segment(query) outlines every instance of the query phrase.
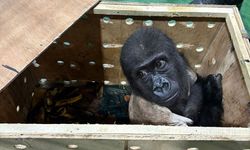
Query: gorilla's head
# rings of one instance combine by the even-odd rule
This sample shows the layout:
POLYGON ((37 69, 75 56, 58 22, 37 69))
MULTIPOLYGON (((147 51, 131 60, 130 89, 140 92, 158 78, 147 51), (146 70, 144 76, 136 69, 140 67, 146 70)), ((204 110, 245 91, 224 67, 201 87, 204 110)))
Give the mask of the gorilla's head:
POLYGON ((178 53, 172 40, 159 30, 152 28, 141 28, 130 36, 124 44, 122 48, 120 59, 121 66, 126 77, 133 91, 136 94, 146 99, 146 100, 154 102, 160 105, 169 107, 176 104, 176 102, 184 99, 188 96, 189 88, 189 80, 187 70, 187 65, 182 56, 178 53))

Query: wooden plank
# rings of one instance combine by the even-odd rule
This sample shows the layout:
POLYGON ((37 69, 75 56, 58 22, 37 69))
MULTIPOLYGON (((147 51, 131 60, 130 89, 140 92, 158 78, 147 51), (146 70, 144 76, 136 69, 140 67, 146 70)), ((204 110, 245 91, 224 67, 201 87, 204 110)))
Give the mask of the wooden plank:
POLYGON ((142 140, 133 140, 129 141, 119 140, 93 140, 71 139, 15 139, 0 139, 0 150, 16 150, 15 146, 20 144, 27 147, 26 149, 39 150, 63 150, 70 149, 69 146, 74 147, 79 147, 74 149, 87 150, 133 150, 137 148, 139 150, 163 150, 167 149, 176 150, 195 150, 199 149, 204 150, 247 150, 250 146, 250 142, 228 141, 208 141, 210 142, 204 141, 164 141, 146 140, 140 141, 142 140))
POLYGON ((13 99, 12 95, 8 92, 10 91, 4 90, 5 91, 1 92, 0 107, 0 109, 3 111, 0 114, 0 122, 3 123, 9 123, 20 122, 18 123, 25 122, 23 121, 27 118, 24 118, 22 114, 17 112, 16 109, 17 106, 13 99))
POLYGON ((129 3, 121 2, 117 3, 111 2, 101 2, 94 8, 94 12, 95 14, 116 15, 139 16, 159 16, 180 17, 184 17, 182 16, 191 17, 205 17, 222 18, 226 17, 228 13, 232 13, 233 11, 231 6, 225 6, 205 5, 207 6, 193 5, 182 4, 175 5, 177 4, 155 3, 146 4, 140 3, 129 3))
POLYGON ((121 34, 120 30, 121 22, 123 20, 115 19, 108 17, 104 16, 106 17, 104 17, 100 19, 102 34, 101 35, 102 41, 104 44, 107 43, 112 44, 116 44, 121 42, 121 34), (106 21, 104 21, 105 19, 106 18, 106 21))
POLYGON ((2 36, 2 40, 0 42, 0 51, 1 55, 0 60, 0 89, 6 86, 20 72, 36 57, 43 52, 44 49, 66 29, 71 25, 83 14, 93 6, 98 0, 81 0, 69 1, 65 0, 63 1, 59 0, 49 1, 40 1, 24 0, 22 1, 9 0, 5 1, 0 1, 0 21, 1 19, 0 28, 0 35, 2 36))
MULTIPOLYGON (((227 53, 231 52, 233 49, 232 41, 231 41, 229 33, 225 24, 223 24, 217 32, 216 36, 213 39, 206 53, 203 58, 201 63, 201 67, 196 69, 197 73, 203 76, 205 76, 209 74, 221 73, 223 76, 225 71, 224 72, 220 72, 223 70, 219 70, 223 62, 226 58, 227 53)), ((229 64, 224 64, 227 65, 231 65, 229 64)), ((233 56, 233 51, 232 54, 233 56)))
POLYGON ((236 12, 232 12, 234 13, 229 13, 227 17, 226 18, 227 25, 235 50, 242 73, 243 74, 246 86, 247 86, 248 94, 250 94, 250 63, 249 63, 250 58, 249 51, 246 46, 245 41, 242 36, 240 28, 239 28, 237 20, 235 14, 236 12))
POLYGON ((99 139, 122 140, 169 140, 176 141, 178 140, 195 141, 250 141, 250 128, 230 128, 196 127, 178 127, 174 126, 172 127, 168 126, 136 125, 101 125, 97 124, 93 125, 87 124, 83 125, 75 124, 57 124, 55 129, 55 124, 0 124, 0 138, 37 138, 42 139, 46 138, 63 139, 99 139))
POLYGON ((222 20, 217 19, 205 18, 207 19, 201 18, 194 18, 185 17, 181 18, 168 18, 165 20, 171 20, 175 19, 176 21, 176 25, 172 27, 168 26, 166 21, 157 21, 154 25, 154 27, 158 28, 164 32, 171 38, 173 39, 177 46, 177 48, 187 59, 191 67, 195 70, 195 65, 200 64, 201 64, 202 60, 214 38, 223 24, 222 20), (208 28, 208 23, 213 23, 215 27, 211 28, 208 28), (193 26, 191 27, 187 27, 188 22, 193 24, 193 26), (202 52, 195 50, 198 48, 203 48, 202 52), (180 48, 178 48, 179 43, 180 44, 184 45, 180 48))
POLYGON ((3 110, 0 115, 0 122, 3 123, 22 123, 26 122, 27 116, 31 105, 32 93, 37 83, 37 80, 33 78, 35 76, 34 75, 30 70, 26 69, 19 76, 7 87, 1 92, 0 93, 0 110, 3 110))
POLYGON ((250 143, 248 142, 244 142, 226 141, 208 141, 210 142, 204 141, 153 141, 143 141, 137 140, 135 141, 130 141, 128 142, 128 146, 129 148, 138 147, 143 150, 166 150, 164 149, 171 150, 246 150, 250 147, 250 143))
POLYGON ((250 54, 250 44, 249 39, 244 36, 244 33, 245 35, 247 31, 246 30, 244 26, 243 22, 241 18, 240 13, 237 7, 234 7, 233 10, 234 10, 234 14, 236 18, 238 25, 239 28, 242 34, 244 39, 243 39, 247 48, 247 49, 250 54))
POLYGON ((39 65, 39 67, 35 67, 34 65, 30 65, 27 69, 31 70, 35 75, 37 79, 37 83, 41 78, 45 78, 50 81, 61 80, 77 80, 102 81, 103 79, 102 54, 101 49, 99 16, 87 13, 73 24, 70 28, 66 31, 46 49, 46 51, 37 58, 36 61, 39 65))
POLYGON ((105 68, 104 71, 104 79, 111 82, 108 84, 121 84, 122 81, 126 81, 126 79, 124 75, 120 66, 120 55, 121 47, 127 38, 137 29, 142 26, 142 21, 137 19, 133 19, 134 23, 128 26, 125 22, 126 18, 124 17, 120 18, 120 17, 109 16, 105 16, 100 20, 101 25, 102 45, 103 45, 102 50, 103 58, 103 62, 104 64, 108 64, 115 65, 111 68, 105 68), (105 23, 102 19, 106 17, 110 18, 110 21, 105 23), (111 46, 107 46, 107 44, 109 45, 111 46))
POLYGON ((16 146, 23 146, 27 147, 24 149, 33 150, 66 150, 70 149, 85 150, 124 150, 125 141, 111 140, 92 140, 72 139, 24 139, 20 140, 14 139, 0 139, 0 149, 3 150, 17 150, 16 146), (73 148, 76 147, 78 148, 73 148))
POLYGON ((247 150, 250 146, 250 142, 228 141, 208 141, 210 142, 204 141, 166 141, 144 140, 133 140, 129 141, 123 140, 93 140, 71 139, 15 139, 0 139, 0 150, 16 150, 15 146, 20 144, 27 147, 26 149, 43 150, 62 150, 71 149, 68 147, 79 147, 75 149, 86 150, 132 150, 136 149, 147 150, 162 150, 166 149, 177 150, 188 150, 192 148, 194 150, 197 148, 203 150, 247 150))
POLYGON ((245 127, 249 125, 250 121, 249 108, 248 103, 250 102, 250 98, 241 72, 240 67, 237 61, 237 60, 232 64, 231 64, 227 71, 225 73, 223 77, 223 104, 224 108, 223 125, 226 126, 241 126, 245 127))

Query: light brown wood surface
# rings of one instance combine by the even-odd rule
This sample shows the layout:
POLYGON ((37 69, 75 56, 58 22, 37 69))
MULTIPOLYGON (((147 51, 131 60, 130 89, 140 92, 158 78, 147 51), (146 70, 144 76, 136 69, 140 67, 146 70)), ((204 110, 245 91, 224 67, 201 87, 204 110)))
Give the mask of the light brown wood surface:
POLYGON ((225 113, 224 117, 225 125, 230 126, 247 126, 250 119, 248 103, 249 103, 249 70, 250 64, 247 60, 249 59, 249 42, 242 38, 241 32, 244 28, 238 15, 234 7, 215 8, 214 6, 209 6, 200 13, 201 9, 194 6, 163 6, 157 5, 155 6, 137 5, 138 9, 131 4, 125 5, 112 4, 114 11, 102 4, 97 6, 94 10, 98 13, 106 13, 101 15, 89 13, 84 20, 84 17, 76 21, 83 13, 88 4, 80 0, 72 2, 65 2, 66 7, 57 1, 46 2, 46 9, 44 8, 45 2, 37 1, 22 1, 16 4, 12 1, 5 1, 0 4, 3 12, 0 21, 4 21, 0 26, 0 33, 4 35, 0 43, 0 52, 4 54, 0 58, 1 65, 0 68, 0 87, 4 86, 18 74, 14 71, 3 67, 2 65, 8 65, 20 71, 34 58, 42 52, 46 46, 52 42, 60 33, 65 32, 49 46, 46 51, 36 59, 41 66, 37 68, 31 65, 7 88, 7 91, 3 91, 0 100, 0 109, 8 109, 0 115, 1 122, 24 122, 27 114, 34 85, 38 83, 40 78, 45 78, 49 80, 95 80, 97 81, 108 80, 115 84, 121 84, 121 81, 126 80, 121 70, 119 63, 120 48, 129 35, 138 28, 143 26, 143 20, 152 19, 154 23, 153 26, 162 30, 170 36, 177 43, 183 43, 185 46, 179 50, 184 53, 193 68, 195 64, 201 64, 201 68, 196 71, 202 75, 206 75, 210 73, 222 73, 224 77, 223 83, 224 93, 224 103, 225 113), (175 27, 169 27, 166 22, 170 19, 176 19, 177 22, 175 27), (125 22, 126 17, 132 17, 134 20, 134 24, 128 26, 125 22), (165 13, 166 16, 157 17, 157 12, 162 11, 168 7, 169 12, 165 13), (207 8, 213 8, 215 16, 206 16, 204 12, 209 11, 207 8), (193 21, 195 28, 187 28, 185 24, 188 21, 193 21), (111 17, 111 22, 107 24, 102 20, 105 15, 111 17), (103 69, 101 64, 113 64, 114 68, 103 69), (199 53, 194 49, 201 44, 205 50, 199 53), (215 28, 207 28, 207 22, 215 22, 215 28), (179 16, 172 17, 170 13, 181 12, 179 16), (135 13, 130 16, 126 16, 129 10, 135 13), (63 60, 65 64, 59 65, 56 61, 63 60), (73 26, 64 32, 64 30, 75 21, 73 26), (69 47, 62 43, 66 41, 70 42, 69 47), (22 111, 16 112, 16 108, 19 105, 22 111), (95 61, 96 65, 90 65, 89 61, 95 61), (69 64, 76 64, 76 68, 71 68, 69 64), (108 48, 103 47, 103 44, 111 44, 108 48), (116 16, 115 11, 122 13, 122 15, 116 16), (136 12, 147 10, 141 14, 136 12), (28 16, 32 20, 26 21, 28 16), (48 15, 48 11, 50 14, 55 13, 55 15, 48 15), (24 78, 28 80, 24 84, 24 78), (36 12, 31 15, 31 11, 36 12), (7 115, 12 111, 12 115, 7 115), (38 7, 42 9, 33 9, 38 7), (214 58, 215 64, 212 63, 214 58), (149 17, 152 13, 153 17, 149 17), (54 9, 58 7, 56 11, 54 9))
POLYGON ((199 5, 177 4, 155 3, 141 3, 113 2, 108 2, 102 1, 96 8, 95 6, 94 13, 96 14, 117 15, 138 16, 161 16, 177 17, 181 16, 192 17, 203 17, 222 18, 226 17, 229 13, 233 13, 232 6, 228 6, 208 5, 203 5, 202 7, 199 5))
POLYGON ((0 54, 1 52, 0 61, 0 90, 4 87, 12 80, 17 76, 18 72, 22 71, 32 60, 44 51, 47 46, 71 25, 81 16, 97 2, 97 0, 76 0, 72 1, 62 0, 45 1, 39 0, 24 0, 20 1, 12 0, 0 0, 0 33, 1 37, 0 44, 0 54), (8 66, 14 68, 11 70, 3 66, 8 66))
POLYGON ((110 18, 110 22, 105 24, 102 17, 101 20, 101 26, 102 44, 107 44, 111 47, 102 47, 103 63, 110 64, 114 65, 114 68, 111 68, 104 70, 104 79, 110 81, 110 84, 120 84, 121 81, 127 81, 121 69, 119 60, 121 48, 123 44, 130 35, 139 28, 144 26, 143 22, 148 19, 153 20, 153 27, 159 29, 170 37, 177 44, 181 44, 184 46, 181 48, 177 48, 187 59, 192 69, 195 69, 195 64, 201 64, 203 58, 211 44, 221 27, 222 26, 226 27, 222 19, 214 19, 210 18, 206 19, 202 18, 182 17, 177 18, 163 17, 159 18, 155 17, 149 17, 143 16, 139 17, 121 16, 108 16, 104 16, 110 18), (132 25, 126 25, 125 20, 130 17, 135 21, 132 25), (176 25, 172 27, 168 26, 168 21, 176 19, 176 25), (185 25, 189 22, 193 22, 193 28, 189 28, 185 25), (195 49, 199 47, 205 48, 202 52, 197 52, 195 49), (212 28, 207 27, 209 22, 213 22, 215 26, 212 28))
POLYGON ((209 127, 187 127, 167 126, 139 125, 106 125, 97 124, 93 125, 89 124, 60 124, 55 126, 55 124, 0 124, 0 138, 35 138, 44 139, 48 138, 63 139, 95 139, 130 140, 168 140, 175 141, 179 140, 192 141, 250 141, 250 128, 228 128, 224 127, 219 128, 209 127))

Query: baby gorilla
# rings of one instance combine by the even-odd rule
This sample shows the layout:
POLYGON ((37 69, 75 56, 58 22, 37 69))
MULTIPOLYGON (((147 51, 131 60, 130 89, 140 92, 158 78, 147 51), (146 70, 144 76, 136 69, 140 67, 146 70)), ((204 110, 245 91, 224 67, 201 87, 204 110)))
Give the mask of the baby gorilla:
POLYGON ((188 70, 190 68, 184 58, 178 53, 172 40, 159 30, 152 28, 140 28, 128 38, 122 48, 120 60, 121 66, 126 77, 132 89, 134 94, 143 98, 148 101, 155 103, 161 106, 168 107, 173 112, 177 114, 182 115, 193 120, 194 124, 192 125, 201 126, 220 126, 221 122, 221 117, 223 112, 222 101, 222 87, 221 83, 222 77, 220 74, 216 75, 210 75, 204 78, 197 75, 196 79, 191 78, 188 70))

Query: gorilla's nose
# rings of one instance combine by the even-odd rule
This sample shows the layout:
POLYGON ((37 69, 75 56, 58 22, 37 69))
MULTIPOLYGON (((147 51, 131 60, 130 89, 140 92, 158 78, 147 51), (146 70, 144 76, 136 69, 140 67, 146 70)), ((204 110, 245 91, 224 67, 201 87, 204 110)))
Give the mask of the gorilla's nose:
POLYGON ((161 89, 166 87, 168 90, 170 88, 170 84, 168 80, 165 78, 159 75, 156 75, 152 77, 153 83, 153 90, 161 89))

